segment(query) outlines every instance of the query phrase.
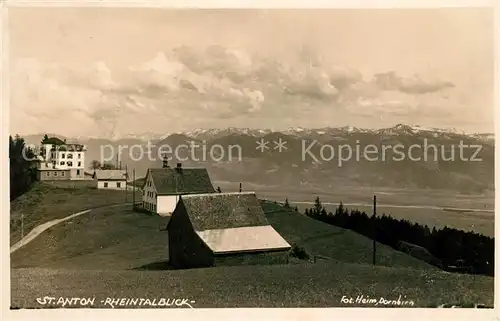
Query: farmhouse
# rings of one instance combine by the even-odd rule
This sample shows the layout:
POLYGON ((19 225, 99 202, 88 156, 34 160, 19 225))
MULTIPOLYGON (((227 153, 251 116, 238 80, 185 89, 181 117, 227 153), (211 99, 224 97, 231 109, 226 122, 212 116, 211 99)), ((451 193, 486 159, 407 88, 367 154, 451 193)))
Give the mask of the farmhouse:
POLYGON ((215 192, 208 173, 205 168, 183 168, 179 162, 176 168, 170 168, 165 160, 163 168, 149 169, 146 176, 143 188, 143 208, 151 212, 164 216, 171 215, 177 204, 180 195, 186 194, 211 193, 215 192))
POLYGON ((95 170, 93 177, 97 182, 97 189, 126 189, 127 179, 127 174, 125 170, 95 170))
POLYGON ((254 193, 250 192, 238 193, 217 193, 182 195, 167 226, 169 246, 169 263, 176 268, 191 268, 227 265, 287 263, 290 246, 268 222, 259 201, 254 193))

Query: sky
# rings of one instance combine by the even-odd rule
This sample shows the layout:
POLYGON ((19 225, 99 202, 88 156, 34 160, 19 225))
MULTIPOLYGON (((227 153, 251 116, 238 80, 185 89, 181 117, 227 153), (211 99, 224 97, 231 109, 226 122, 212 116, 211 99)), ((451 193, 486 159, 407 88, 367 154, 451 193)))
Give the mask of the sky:
POLYGON ((490 9, 420 9, 224 10, 112 8, 9 8, 10 132, 24 135, 48 132, 72 137, 95 136, 112 138, 149 132, 163 134, 200 128, 240 127, 282 129, 290 127, 333 127, 349 125, 366 128, 388 127, 401 123, 426 127, 455 128, 469 132, 493 132, 493 15, 490 9))

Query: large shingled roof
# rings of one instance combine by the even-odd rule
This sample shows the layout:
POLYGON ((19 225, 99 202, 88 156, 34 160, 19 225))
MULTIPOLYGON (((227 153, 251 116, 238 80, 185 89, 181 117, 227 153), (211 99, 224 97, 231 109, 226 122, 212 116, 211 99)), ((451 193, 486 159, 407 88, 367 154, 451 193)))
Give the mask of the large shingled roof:
POLYGON ((194 229, 198 231, 218 229, 223 229, 254 226, 262 226, 269 225, 262 208, 255 194, 250 192, 242 193, 220 193, 202 194, 186 195, 181 197, 181 201, 186 210, 194 229))
POLYGON ((205 168, 159 168, 155 169, 149 169, 158 195, 180 194, 193 193, 214 193, 215 191, 211 182, 208 172, 205 168))

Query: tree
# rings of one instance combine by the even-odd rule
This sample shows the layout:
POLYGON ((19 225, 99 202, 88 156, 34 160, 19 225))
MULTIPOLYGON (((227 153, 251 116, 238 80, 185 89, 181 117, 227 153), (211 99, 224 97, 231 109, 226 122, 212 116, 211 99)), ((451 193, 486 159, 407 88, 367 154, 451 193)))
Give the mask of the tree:
POLYGON ((317 215, 319 215, 321 212, 323 208, 321 201, 320 201, 319 197, 320 196, 316 197, 314 204, 314 213, 317 215))
POLYGON ((284 207, 286 208, 290 208, 290 204, 289 203, 288 198, 285 199, 284 207))
POLYGON ((49 138, 47 134, 45 134, 42 141, 42 144, 49 139, 49 138))
POLYGON ((217 192, 220 193, 222 192, 220 186, 217 187, 217 192))
POLYGON ((99 169, 101 168, 101 164, 100 161, 96 160, 92 160, 90 165, 89 167, 94 170, 99 169))
POLYGON ((115 164, 108 162, 106 162, 101 165, 101 169, 106 170, 111 170, 116 169, 116 168, 115 164))
POLYGON ((310 212, 309 214, 309 209, 306 208, 304 212, 305 215, 308 216, 309 216, 310 212))
POLYGON ((339 204, 339 205, 337 209, 337 213, 340 215, 342 215, 344 212, 344 208, 342 200, 339 204))
POLYGON ((9 135, 9 152, 10 174, 10 194, 11 200, 21 195, 28 190, 33 181, 36 179, 36 168, 33 160, 35 155, 33 151, 25 145, 24 139, 17 134, 14 139, 9 135))

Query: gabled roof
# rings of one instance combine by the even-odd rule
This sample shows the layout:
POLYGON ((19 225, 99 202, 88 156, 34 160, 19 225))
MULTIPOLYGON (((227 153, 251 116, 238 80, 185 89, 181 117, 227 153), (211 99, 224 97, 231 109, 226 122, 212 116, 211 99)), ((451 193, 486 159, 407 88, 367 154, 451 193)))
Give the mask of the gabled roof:
POLYGON ((237 252, 269 251, 272 250, 286 250, 292 247, 279 234, 271 225, 266 225, 264 226, 258 226, 242 227, 226 229, 217 229, 200 231, 196 231, 196 233, 214 254, 221 254, 237 252))
POLYGON ((126 171, 124 170, 95 170, 95 174, 94 178, 98 180, 126 180, 126 171))
POLYGON ((195 231, 199 231, 219 229, 226 229, 244 227, 269 225, 262 208, 255 194, 251 192, 243 193, 215 193, 205 194, 183 195, 180 201, 183 205, 195 231))
POLYGON ((152 169, 149 169, 157 195, 183 194, 192 193, 214 193, 215 191, 211 182, 208 172, 205 168, 156 168, 152 169))

